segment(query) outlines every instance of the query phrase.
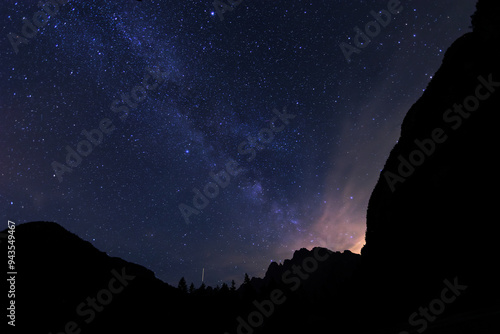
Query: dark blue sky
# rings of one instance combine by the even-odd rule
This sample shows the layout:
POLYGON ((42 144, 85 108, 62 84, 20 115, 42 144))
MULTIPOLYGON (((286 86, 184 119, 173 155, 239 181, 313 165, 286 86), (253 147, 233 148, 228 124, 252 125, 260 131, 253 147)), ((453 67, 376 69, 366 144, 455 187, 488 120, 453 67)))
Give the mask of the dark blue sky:
POLYGON ((251 276, 262 276, 270 262, 290 258, 297 248, 318 246, 358 252, 364 243, 366 203, 387 157, 397 139, 403 117, 422 92, 442 61, 444 53, 454 40, 470 30, 470 17, 475 9, 474 1, 357 1, 243 1, 220 20, 211 1, 75 1, 38 8, 37 1, 1 1, 0 146, 4 155, 0 162, 0 197, 2 220, 20 223, 38 220, 55 221, 107 253, 146 266, 167 283, 176 284, 182 276, 198 285, 205 267, 205 282, 211 286, 234 279, 240 284, 246 271, 251 276), (346 59, 340 46, 344 42, 355 47, 355 27, 362 29, 375 18, 369 13, 389 8, 402 8, 379 31, 371 30, 372 40, 346 59))

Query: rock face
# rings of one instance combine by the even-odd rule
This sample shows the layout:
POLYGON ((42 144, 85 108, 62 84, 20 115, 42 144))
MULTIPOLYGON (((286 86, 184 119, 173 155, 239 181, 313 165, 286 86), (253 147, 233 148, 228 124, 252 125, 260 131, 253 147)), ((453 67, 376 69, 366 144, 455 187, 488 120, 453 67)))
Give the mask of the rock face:
POLYGON ((463 35, 447 50, 442 64, 422 96, 407 113, 401 128, 401 136, 391 153, 370 198, 367 215, 366 244, 361 252, 367 273, 384 272, 386 285, 390 278, 394 294, 401 294, 423 303, 434 298, 444 280, 456 278, 469 287, 463 297, 470 301, 464 309, 478 309, 500 305, 498 281, 495 268, 499 258, 497 217, 496 212, 496 187, 498 183, 497 155, 500 102, 500 25, 498 19, 500 15, 500 2, 480 0, 472 20, 473 32, 463 35))

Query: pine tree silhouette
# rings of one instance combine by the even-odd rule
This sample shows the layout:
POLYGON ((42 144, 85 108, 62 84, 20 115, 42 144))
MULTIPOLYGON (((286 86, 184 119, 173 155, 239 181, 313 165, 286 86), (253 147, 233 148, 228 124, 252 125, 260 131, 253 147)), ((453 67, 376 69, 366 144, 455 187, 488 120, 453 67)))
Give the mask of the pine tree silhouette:
POLYGON ((185 279, 186 278, 182 277, 179 282, 178 284, 178 288, 182 293, 186 293, 188 292, 187 288, 187 284, 185 279))

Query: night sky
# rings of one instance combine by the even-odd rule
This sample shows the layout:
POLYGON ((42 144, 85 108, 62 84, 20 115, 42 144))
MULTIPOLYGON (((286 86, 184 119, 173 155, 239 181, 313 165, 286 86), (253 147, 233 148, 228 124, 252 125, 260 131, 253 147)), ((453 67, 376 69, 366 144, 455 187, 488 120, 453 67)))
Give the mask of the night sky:
POLYGON ((270 262, 291 258, 295 249, 322 246, 334 250, 359 252, 364 243, 367 201, 390 151, 397 140, 404 115, 423 92, 452 41, 470 30, 470 16, 475 10, 475 0, 421 1, 317 1, 236 1, 233 10, 218 14, 211 0, 161 1, 157 0, 83 1, 50 1, 42 10, 37 1, 1 0, 0 121, 0 210, 4 229, 9 218, 19 224, 31 221, 55 221, 109 255, 149 267, 162 280, 175 286, 182 276, 199 286, 203 267, 206 284, 214 286, 234 279, 239 285, 245 273, 262 278, 270 262), (369 12, 389 9, 397 10, 389 19, 381 14, 379 24, 369 26, 372 37, 355 49, 355 26, 364 31, 367 23, 375 19, 369 12))

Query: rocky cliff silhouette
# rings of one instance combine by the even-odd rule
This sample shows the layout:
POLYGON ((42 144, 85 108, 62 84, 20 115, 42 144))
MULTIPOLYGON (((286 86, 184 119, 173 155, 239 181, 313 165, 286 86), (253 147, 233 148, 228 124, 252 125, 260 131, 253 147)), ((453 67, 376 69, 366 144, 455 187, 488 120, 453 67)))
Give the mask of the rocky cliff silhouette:
POLYGON ((253 278, 235 290, 201 287, 190 293, 161 282, 147 268, 108 256, 55 223, 37 222, 19 225, 16 230, 17 304, 16 333, 100 333, 192 332, 219 333, 500 333, 500 291, 497 270, 499 256, 495 187, 498 183, 496 137, 500 104, 500 52, 496 49, 500 38, 500 2, 480 0, 472 20, 473 31, 461 37, 447 50, 442 64, 422 96, 408 112, 402 125, 400 139, 391 152, 370 199, 367 214, 366 244, 360 256, 349 252, 331 252, 323 248, 301 249, 282 264, 272 263, 263 278, 253 278))
MULTIPOLYGON (((500 2, 480 0, 472 20, 473 31, 456 40, 445 54, 442 65, 432 79, 423 95, 411 108, 404 119, 399 140, 391 152, 370 199, 367 214, 366 244, 362 251, 366 274, 382 271, 385 277, 370 280, 371 292, 375 286, 391 287, 392 293, 383 293, 384 298, 391 298, 403 315, 408 315, 420 305, 425 305, 438 296, 444 280, 456 277, 467 289, 460 301, 448 307, 464 313, 498 308, 500 304, 498 280, 495 265, 498 261, 498 228, 496 222, 496 195, 493 189, 498 182, 498 173, 495 165, 500 104, 500 25, 498 19, 500 12, 500 2)), ((370 300, 382 298, 379 294, 370 300)))

